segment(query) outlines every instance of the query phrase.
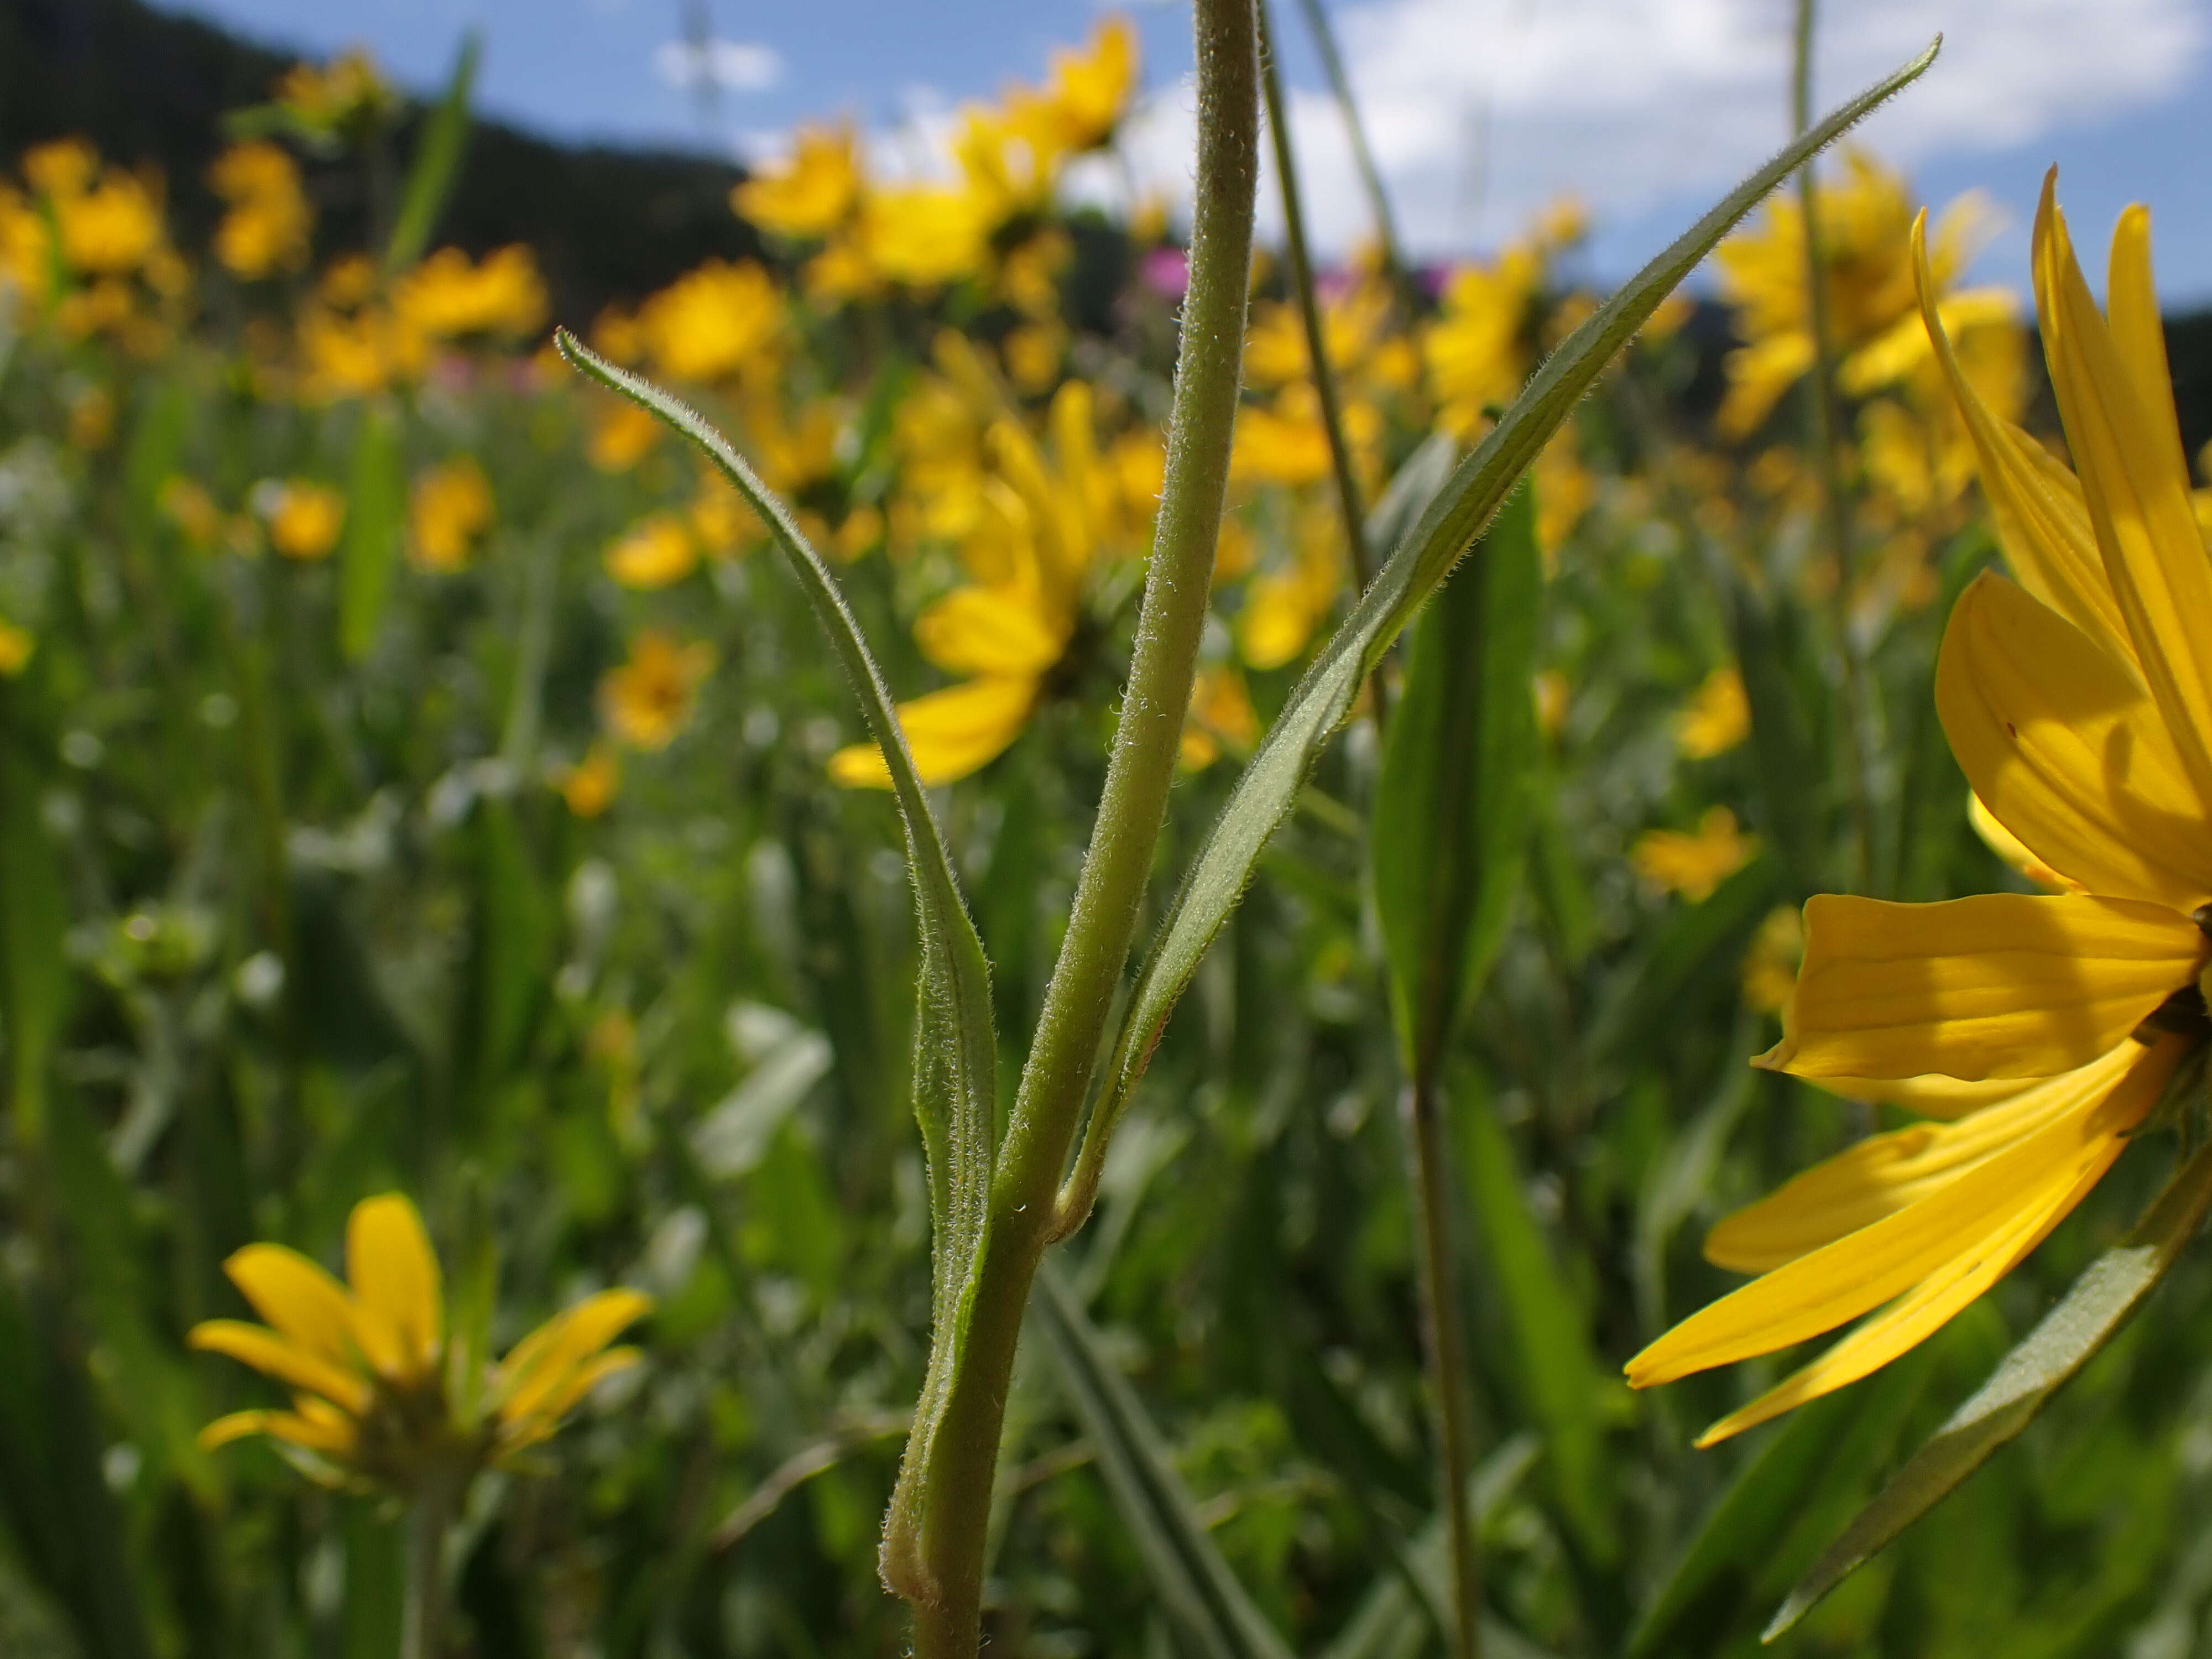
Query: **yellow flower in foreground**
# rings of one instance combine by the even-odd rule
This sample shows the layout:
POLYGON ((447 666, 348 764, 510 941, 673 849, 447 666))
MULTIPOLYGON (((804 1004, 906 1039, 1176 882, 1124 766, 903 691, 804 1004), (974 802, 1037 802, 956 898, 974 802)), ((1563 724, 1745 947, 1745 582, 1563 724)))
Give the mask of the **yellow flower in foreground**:
POLYGON ((1674 731, 1679 752, 1691 759, 1705 759, 1724 753, 1741 743, 1750 732, 1750 709, 1741 676, 1733 666, 1714 670, 1700 685, 1687 708, 1674 718, 1674 731))
POLYGON ((463 456, 429 469, 417 477, 410 490, 410 550, 416 562, 424 568, 440 571, 457 570, 465 565, 474 544, 493 522, 494 503, 489 484, 480 465, 472 458, 463 456))
POLYGON ((318 560, 329 555, 337 544, 345 514, 345 499, 335 489, 296 479, 278 483, 257 493, 270 544, 284 556, 302 561, 318 560))
POLYGON ((698 562, 698 546, 683 517, 672 513, 659 513, 644 519, 607 547, 604 562, 610 575, 619 584, 634 589, 650 590, 672 586, 690 574, 698 562))
POLYGON ((666 746, 689 718, 696 689, 714 665, 714 651, 703 641, 681 646, 665 634, 647 629, 633 639, 629 659, 603 677, 599 689, 602 718, 616 737, 634 748, 655 751, 666 746))
POLYGON ((293 1389, 294 1408, 235 1412, 205 1426, 199 1438, 210 1449, 247 1436, 264 1435, 291 1449, 309 1472, 331 1484, 368 1483, 404 1494, 428 1481, 464 1480, 483 1466, 501 1463, 547 1437, 599 1381, 638 1362, 638 1350, 608 1345, 651 1308, 651 1298, 628 1288, 599 1291, 526 1335, 485 1376, 467 1376, 448 1341, 439 1266, 412 1202, 396 1193, 364 1200, 353 1210, 347 1230, 347 1285, 307 1256, 277 1243, 252 1243, 231 1255, 224 1269, 266 1325, 229 1320, 204 1321, 188 1334, 191 1346, 236 1358, 293 1389))
POLYGON ((2048 179, 2034 233, 2035 283, 2045 353, 2077 477, 1980 402, 1945 338, 1919 222, 1911 246, 1923 313, 1970 431, 2014 580, 1984 574, 1958 601, 1937 663, 1936 707, 1954 752, 1990 820, 2070 890, 2046 897, 2000 893, 1921 906, 1822 896, 1808 905, 1806 961, 1784 1015, 1784 1040, 1759 1062, 1841 1091, 1957 1120, 1872 1137, 1721 1224, 1706 1244, 1717 1264, 1765 1275, 1680 1324, 1629 1363, 1630 1382, 1641 1387, 1790 1346, 1872 1314, 1810 1364, 1705 1431, 1708 1443, 1850 1382, 1919 1342, 1980 1295, 2056 1227, 2111 1166, 2205 1030, 2206 931, 2197 919, 2212 892, 2212 563, 2193 517, 2151 274, 2147 210, 2123 214, 2111 251, 2108 316, 2095 307, 2055 202, 2048 179))
POLYGON ((1755 837, 1742 833, 1731 810, 1716 805, 1705 811, 1695 831, 1650 830, 1640 837, 1631 853, 1632 861, 1640 874, 1662 889, 1700 903, 1749 861, 1759 846, 1755 837))

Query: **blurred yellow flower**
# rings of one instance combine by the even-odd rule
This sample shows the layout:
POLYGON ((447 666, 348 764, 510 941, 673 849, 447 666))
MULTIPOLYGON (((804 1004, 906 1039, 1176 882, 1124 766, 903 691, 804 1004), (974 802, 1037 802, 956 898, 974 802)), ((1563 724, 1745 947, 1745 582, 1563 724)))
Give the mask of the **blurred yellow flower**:
POLYGON ((209 171, 209 184, 228 209, 215 234, 214 248, 218 261, 235 276, 252 281, 304 265, 308 254, 312 217, 297 167, 289 154, 272 142, 257 140, 234 145, 218 157, 209 171))
POLYGON ((410 495, 410 550, 415 562, 426 570, 451 571, 464 568, 475 544, 493 522, 495 506, 489 480, 473 457, 461 456, 426 470, 415 479, 410 495))
POLYGON ((1541 670, 1534 676, 1532 687, 1534 711, 1539 729, 1547 737, 1555 737, 1564 729, 1571 697, 1571 685, 1566 676, 1557 670, 1541 670))
POLYGON ((270 544, 283 556, 301 561, 317 560, 328 556, 336 546, 347 510, 343 496, 335 489, 307 481, 295 479, 271 483, 257 490, 256 502, 265 525, 270 544))
POLYGON ((1759 1012, 1773 1013, 1784 1009, 1795 988, 1804 951, 1805 933, 1801 912, 1786 905, 1771 910, 1756 932, 1741 967, 1741 981, 1745 1003, 1759 1012))
POLYGON ((1927 1338, 2026 1256, 2103 1178, 2201 1036, 2200 1004, 2209 945, 2201 922, 2212 880, 2202 828, 2212 789, 2212 665, 2200 620, 2212 607, 2212 565, 2194 520, 2150 265, 2148 210, 2130 206, 2114 232, 2106 313, 2089 293, 2055 201, 2055 174, 2047 178, 2033 238, 2035 284, 2045 357, 2076 474, 1982 404, 1949 349, 1921 216, 1909 249, 1923 320, 1973 441, 2014 582, 1985 572, 1965 591, 1948 625, 1936 672, 1936 704, 1952 750, 1990 821, 2069 890, 2045 896, 1999 892, 1922 905, 1820 895, 1808 904, 1805 962, 1783 1013, 1783 1040, 1758 1062, 1863 1098, 1889 1100, 1954 1122, 1921 1125, 1864 1140, 1717 1226, 1705 1248, 1717 1264, 1763 1276, 1678 1325, 1629 1364, 1638 1388, 1784 1348, 1872 1315, 1810 1364, 1705 1431, 1708 1444, 1861 1378, 1927 1338))
POLYGON ((766 368, 763 357, 781 331, 784 300, 771 276, 757 264, 708 261, 651 297, 640 310, 637 320, 642 343, 659 374, 677 380, 712 381, 731 375, 750 364, 766 368))
POLYGON ((1493 264, 1471 264, 1457 269, 1443 292, 1438 314, 1426 332, 1424 351, 1441 427, 1465 441, 1480 434, 1491 423, 1489 410, 1510 404, 1529 370, 1529 325, 1544 275, 1541 259, 1531 247, 1517 245, 1506 250, 1493 264))
POLYGON ((635 589, 649 590, 669 586, 686 577, 697 567, 699 549, 684 517, 663 511, 640 521, 607 546, 603 560, 609 574, 620 585, 635 589))
POLYGON ((14 678, 21 674, 28 664, 35 650, 35 637, 30 632, 3 618, 0 618, 0 677, 14 678))
POLYGON ((163 243, 163 228, 160 209, 144 185, 127 173, 112 169, 99 183, 82 194, 53 202, 60 228, 62 252, 72 270, 84 275, 116 275, 136 271, 145 264, 163 243))
POLYGON ((1018 392, 1029 396, 1038 396, 1050 390, 1057 381, 1067 343, 1067 330, 1055 319, 1022 325, 1010 331, 1000 346, 1009 377, 1018 392))
POLYGON ((526 246, 513 245, 492 252, 476 263, 457 248, 443 247, 398 277, 393 286, 392 309, 404 324, 434 339, 456 339, 477 335, 520 338, 534 334, 544 325, 549 304, 532 252, 526 246))
POLYGON ((1111 141, 1127 110, 1138 73, 1138 39, 1133 21, 1124 14, 1114 13, 1102 18, 1086 49, 1054 52, 1049 79, 1042 94, 1018 93, 1009 100, 1036 143, 1054 153, 1077 154, 1104 146, 1111 141))
POLYGON ((603 677, 599 688, 601 715, 610 731, 623 744, 646 751, 665 749, 689 719, 698 685, 712 670, 715 658, 712 647, 702 641, 682 645, 665 633, 649 629, 639 633, 631 641, 628 659, 603 677))
POLYGON ((1756 838, 1741 831, 1732 811, 1716 805, 1703 814, 1695 832, 1651 830, 1640 837, 1632 850, 1632 862, 1639 873, 1654 884, 1696 903, 1706 900, 1721 884, 1747 864, 1759 847, 1756 838))
POLYGON ((986 204, 970 192, 931 185, 914 185, 872 191, 865 202, 856 234, 855 255, 861 269, 874 278, 915 288, 939 287, 977 274, 986 263, 992 226, 986 204))
POLYGON ((1258 741, 1262 730, 1243 678, 1233 666, 1223 665, 1201 668, 1194 678, 1189 708, 1180 743, 1179 764, 1186 770, 1203 770, 1226 752, 1240 757, 1249 753, 1258 741))
POLYGON ((586 444, 586 458, 594 468, 604 472, 621 472, 630 469, 658 444, 665 428, 649 410, 627 400, 610 398, 604 400, 591 425, 586 444))
POLYGON ((440 1267, 412 1202, 394 1193, 362 1200, 352 1212, 346 1233, 347 1284, 302 1254, 277 1243, 251 1243, 226 1260, 225 1272, 266 1324, 223 1319, 202 1322, 188 1334, 190 1346, 246 1364, 295 1391, 293 1409, 234 1412, 206 1425, 199 1439, 210 1449, 252 1435, 276 1440, 307 1473, 331 1486, 367 1485, 404 1496, 433 1483, 463 1485, 481 1468, 502 1465, 551 1435, 598 1382, 638 1363, 638 1350, 609 1345, 652 1307, 651 1298, 629 1288, 605 1291, 583 1299, 523 1338, 497 1366, 471 1367, 447 1333, 440 1267))
POLYGON ((194 546, 204 550, 213 547, 224 527, 222 511, 205 489, 191 479, 174 474, 162 483, 156 497, 160 510, 194 546))
POLYGON ((1735 748, 1750 734, 1749 704, 1739 672, 1732 665, 1713 670, 1700 684, 1687 707, 1674 718, 1674 729, 1678 750, 1685 757, 1696 761, 1713 757, 1735 748))
POLYGON ((605 743, 595 743, 579 763, 557 773, 554 781, 569 811, 579 818, 590 819, 602 816, 611 804, 619 785, 619 758, 614 749, 605 743))
POLYGON ((865 181, 860 165, 855 137, 850 127, 800 126, 789 158, 775 166, 763 167, 731 191, 733 211, 769 234, 793 239, 823 239, 850 218, 858 204, 865 181))
POLYGON ((320 67, 303 62, 295 65, 280 78, 274 90, 275 98, 296 120, 315 132, 333 136, 356 137, 397 112, 398 97, 367 52, 356 47, 320 67))
POLYGON ((1310 507, 1298 514, 1293 524, 1294 556, 1290 569, 1262 573, 1248 584, 1235 630, 1239 653, 1249 666, 1263 671, 1283 667, 1303 653, 1319 625, 1347 588, 1347 574, 1337 523, 1328 512, 1310 507))

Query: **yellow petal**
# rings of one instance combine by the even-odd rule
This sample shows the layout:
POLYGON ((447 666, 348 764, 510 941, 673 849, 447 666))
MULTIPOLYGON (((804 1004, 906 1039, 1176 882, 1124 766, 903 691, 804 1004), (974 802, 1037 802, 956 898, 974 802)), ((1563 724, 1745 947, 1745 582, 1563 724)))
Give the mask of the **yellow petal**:
POLYGON ((1985 845, 2006 864, 2046 891, 2056 893, 2085 891, 2083 885, 2062 875, 2039 858, 1992 815, 1981 798, 1969 791, 1967 813, 1970 825, 1985 845))
POLYGON ((368 1409, 373 1396, 369 1383, 359 1375, 297 1346, 268 1328, 237 1321, 218 1320, 199 1322, 187 1334, 188 1345, 198 1350, 224 1354, 291 1386, 321 1396, 356 1416, 368 1409))
POLYGON ((355 1314, 351 1298, 342 1285, 318 1263, 284 1246, 258 1243, 234 1252, 224 1263, 225 1272, 269 1326, 301 1347, 340 1366, 350 1365, 354 1354, 355 1314))
POLYGON ((1945 632, 1936 676, 1936 707, 1952 748, 1978 799, 2030 853, 2074 885, 2103 896, 2147 900, 2186 913, 2212 896, 2212 848, 2185 769, 2152 702, 2129 671, 2064 618, 2010 581, 1985 572, 1960 597, 1945 632))
POLYGON ((211 1451, 239 1439, 267 1432, 270 1421, 280 1414, 271 1410, 256 1409, 229 1413, 210 1423, 201 1429, 197 1438, 202 1449, 211 1451))
POLYGON ((1976 450, 1980 475, 2008 562, 2027 591, 2132 665, 2135 648, 2106 576, 2081 486, 2068 470, 2028 434, 1990 410, 1956 359, 1943 324, 1926 259, 1924 212, 1914 225, 1913 246, 1923 321, 1976 450))
POLYGON ((1018 588, 969 586, 957 588, 927 609, 914 624, 916 641, 931 661, 949 672, 967 675, 1036 678, 1056 664, 1065 647, 1067 631, 1048 615, 1038 594, 1018 588))
POLYGON ((1929 904, 1894 903, 1845 896, 1818 895, 1807 904, 1808 943, 1804 963, 1784 1018, 1784 1038, 1757 1063, 1807 1077, 1915 1077, 1931 1073, 1966 1079, 2050 1077, 2085 1064, 2125 1037, 2172 992, 2191 982, 2204 955, 2205 936, 2189 919, 2160 905, 2085 896, 1990 894, 1929 904))
POLYGON ((2111 337, 2118 362, 2131 383, 2137 408, 2154 431, 2165 468, 2187 483, 2187 465, 2179 430, 2172 377, 2152 272, 2149 210, 2136 203, 2124 210, 2116 225, 2108 266, 2107 305, 2111 337))
POLYGON ((1896 1105, 1923 1117, 1952 1120, 2012 1097, 2040 1079, 1997 1079, 1967 1081, 1936 1073, 1899 1079, 1874 1079, 1838 1076, 1802 1079, 1825 1092, 1863 1102, 1896 1105))
POLYGON ((1860 1327, 1778 1386, 1707 1429, 1695 1443, 1704 1448, 1861 1378, 1926 1338, 2019 1262, 2066 1217, 2110 1168, 2126 1144, 2126 1132, 2153 1108, 2188 1042, 2169 1036, 2148 1048, 2123 1044, 2129 1068, 2106 1108, 2084 1126, 2089 1138, 2081 1156, 2062 1165, 2039 1188, 2022 1191, 2015 1213, 1885 1310, 1860 1327))
POLYGON ((1772 1271, 1690 1317, 1632 1359, 1626 1369, 1631 1385, 1642 1388, 1792 1346, 1858 1317, 1946 1272, 1970 1273, 1995 1255, 2007 1267, 2055 1219, 2054 1206, 2069 1203, 2117 1152, 2117 1141, 2148 1111, 2184 1043, 2170 1039, 2148 1050, 2138 1048, 2122 1086, 2102 1097, 2093 1093, 2026 1138, 1907 1206, 1772 1271))
POLYGON ((502 1419, 514 1419, 542 1410, 577 1367, 586 1363, 653 1307, 652 1298, 632 1289, 617 1289, 599 1292, 561 1314, 518 1344, 495 1373, 491 1393, 502 1419))
POLYGON ((1722 1219, 1707 1236, 1704 1254, 1717 1266, 1752 1274, 1767 1272, 1917 1201, 2094 1096, 2101 1097, 2117 1084, 2141 1048, 2125 1041, 2085 1067, 2021 1090, 2008 1099, 1948 1123, 1920 1125, 1868 1138, 1790 1180, 1765 1198, 1722 1219))
POLYGON ((563 1379, 526 1414, 507 1417, 499 1437, 502 1455, 549 1437, 568 1413, 605 1379, 635 1367, 643 1358, 640 1350, 627 1346, 611 1349, 569 1369, 563 1379))
MULTIPOLYGON (((898 705, 897 714, 921 782, 932 786, 957 781, 982 768, 1009 747, 1026 723, 1041 691, 1035 678, 981 678, 898 705)), ((857 744, 838 751, 830 763, 831 778, 844 787, 890 788, 889 767, 874 744, 857 744)))
POLYGON ((362 1326, 372 1337, 362 1345, 374 1363, 393 1376, 410 1378, 422 1376, 436 1366, 443 1342, 442 1291, 439 1267, 416 1206, 403 1194, 391 1194, 366 1199, 355 1207, 349 1222, 347 1242, 348 1273, 362 1314, 362 1326))
POLYGON ((2036 224, 2034 266, 2040 319, 2051 378, 2107 574, 2149 687, 2202 802, 2212 809, 2212 640, 2203 623, 2212 613, 2212 565, 2197 527, 2179 446, 2170 440, 2170 413, 2151 415, 2086 286, 2054 198, 2055 174, 2047 178, 2036 224))

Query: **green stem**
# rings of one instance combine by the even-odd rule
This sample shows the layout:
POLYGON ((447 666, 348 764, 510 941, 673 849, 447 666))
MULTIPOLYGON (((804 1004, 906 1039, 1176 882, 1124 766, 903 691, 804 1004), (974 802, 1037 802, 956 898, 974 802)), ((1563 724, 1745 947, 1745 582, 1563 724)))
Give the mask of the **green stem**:
POLYGON ((1450 1237, 1447 1140, 1433 1066, 1428 1066, 1407 1085, 1401 1100, 1414 1181, 1419 1239, 1418 1279, 1440 1486, 1450 1553, 1453 1628, 1449 1636, 1454 1659, 1480 1659, 1481 1586, 1479 1547, 1468 1498, 1472 1433, 1468 1406, 1467 1343, 1450 1237))
MULTIPOLYGON (((1814 169, 1810 161, 1799 169, 1796 179, 1804 234, 1808 323, 1814 349, 1809 399, 1811 445, 1821 495, 1821 526, 1834 571, 1833 623, 1842 672, 1844 747, 1853 810, 1858 891, 1869 891, 1874 872, 1874 831, 1867 775, 1865 691, 1853 637, 1850 612, 1855 575, 1849 514, 1838 446, 1840 422, 1835 385, 1835 353, 1814 169)), ((1792 88, 1792 129, 1800 135, 1812 124, 1812 70, 1818 0, 1796 0, 1792 88)))
POLYGON ((1287 110, 1274 58, 1266 0, 1255 0, 1267 121, 1285 217, 1286 252, 1308 344, 1312 376, 1329 447, 1337 501, 1357 592, 1365 591, 1370 574, 1360 496, 1344 428, 1335 376, 1327 352, 1325 332, 1306 237, 1303 207, 1287 110))
POLYGON ((428 1477, 410 1499, 404 1515, 404 1592, 399 1645, 400 1659, 437 1659, 444 1620, 444 1547, 447 1532, 460 1495, 448 1479, 434 1474, 428 1477))
POLYGON ((1407 280, 1407 271, 1401 252, 1387 192, 1370 145, 1348 76, 1322 0, 1301 0, 1305 20, 1327 77, 1343 116, 1356 168, 1370 204, 1386 271, 1402 288, 1407 280))
POLYGON ((1252 242, 1260 96, 1255 0, 1194 0, 1194 16, 1199 95, 1198 149, 1191 257, 1162 501, 1138 620, 1132 663, 1091 841, 993 1180, 988 1242, 973 1283, 966 1343, 948 1389, 922 1495, 921 1549, 935 1594, 915 1605, 915 1643, 919 1659, 966 1659, 976 1652, 986 1538, 1005 1403, 1031 1279, 1049 1235, 1055 1197, 1131 948, 1173 777, 1204 624, 1237 411, 1252 242))

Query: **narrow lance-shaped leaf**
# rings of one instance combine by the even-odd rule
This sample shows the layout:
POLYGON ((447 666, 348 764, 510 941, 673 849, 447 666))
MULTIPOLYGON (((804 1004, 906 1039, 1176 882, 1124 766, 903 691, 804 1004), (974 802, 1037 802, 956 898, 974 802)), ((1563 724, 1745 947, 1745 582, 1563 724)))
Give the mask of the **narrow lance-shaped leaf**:
POLYGON ((14 696, 0 706, 0 1022, 4 1022, 10 1114, 20 1146, 28 1150, 44 1139, 48 1063, 66 1006, 70 980, 64 947, 68 920, 59 870, 39 813, 40 778, 13 726, 14 696))
POLYGON ((1579 398, 1662 301, 1735 224, 1803 161, 1919 76, 1934 60, 1941 37, 1923 54, 1805 132, 1736 188, 1581 325, 1546 362, 1397 548, 1312 666, 1263 739, 1190 868, 1134 988, 1078 1169, 1060 1207, 1070 1218, 1080 1215, 1103 1164, 1105 1142, 1145 1068, 1172 1008, 1247 885, 1261 851, 1291 808, 1314 759, 1352 710, 1358 686, 1413 614, 1472 544, 1579 398))
POLYGON ((1503 937, 1528 836, 1535 734, 1531 687, 1543 584, 1532 490, 1518 491, 1414 626, 1402 691, 1387 734, 1370 831, 1370 865, 1401 1054, 1410 1073, 1433 1077, 1439 1056, 1486 975, 1503 937))
POLYGON ((783 507, 724 436, 695 410, 664 391, 596 356, 563 329, 555 335, 558 349, 580 372, 646 408, 696 445, 752 506, 787 557, 847 671, 872 735, 887 761, 907 842, 908 860, 915 889, 921 957, 913 1070, 915 1110, 926 1149, 934 1231, 933 1347, 886 1528, 883 1564, 886 1579, 902 1594, 927 1585, 915 1551, 920 1472, 926 1468, 945 1394, 964 1338, 973 1270, 984 1246, 994 1154, 995 1052, 988 961, 899 724, 889 690, 832 575, 783 507))
POLYGON ((465 36, 441 101, 424 121, 385 253, 385 270, 394 273, 413 264, 424 253, 457 178, 470 127, 470 102, 481 48, 480 36, 472 29, 465 36))
POLYGON ((2114 1336, 2173 1265, 2212 1203, 2212 1146, 2190 1158, 2123 1242, 2101 1254, 2033 1331, 2003 1359, 1984 1384, 1899 1470, 1790 1594, 1763 1635, 1769 1642, 1790 1629, 1836 1585, 1912 1524, 2027 1425, 2063 1386, 2114 1336))
POLYGON ((1054 1262, 1048 1259, 1040 1266, 1032 1306, 1048 1339, 1064 1389, 1093 1446, 1115 1508, 1128 1528, 1163 1607, 1193 1653, 1212 1659, 1290 1659, 1290 1649, 1255 1606, 1214 1544, 1139 1398, 1103 1354, 1098 1337, 1054 1262))
POLYGON ((363 660, 373 646, 399 554, 405 514, 405 488, 397 420, 392 412, 371 404, 363 408, 351 463, 343 538, 339 554, 339 631, 342 653, 349 662, 363 660))

